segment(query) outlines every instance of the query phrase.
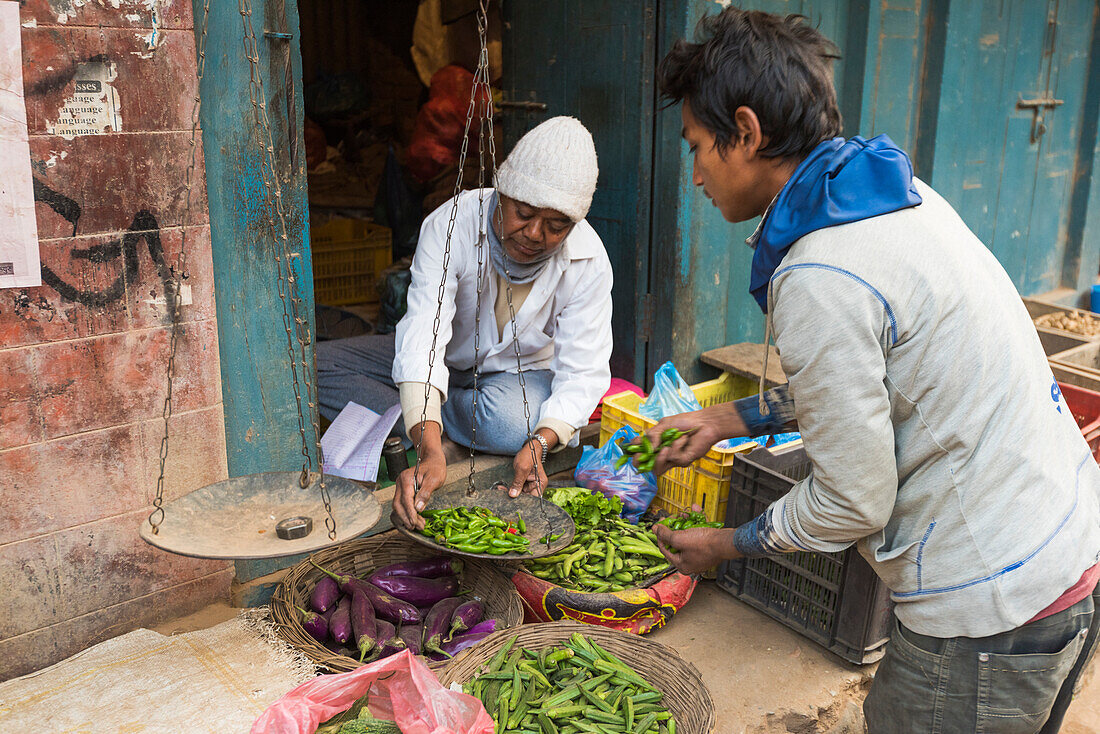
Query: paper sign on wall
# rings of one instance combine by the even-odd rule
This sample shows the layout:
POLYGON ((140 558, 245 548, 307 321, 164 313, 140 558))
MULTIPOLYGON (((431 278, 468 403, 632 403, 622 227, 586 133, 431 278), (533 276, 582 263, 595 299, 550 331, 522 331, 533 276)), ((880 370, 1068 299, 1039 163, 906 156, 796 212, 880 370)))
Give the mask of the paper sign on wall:
POLYGON ((41 286, 41 273, 26 114, 23 89, 21 43, 19 17, 19 3, 12 0, 0 0, 0 288, 41 286))

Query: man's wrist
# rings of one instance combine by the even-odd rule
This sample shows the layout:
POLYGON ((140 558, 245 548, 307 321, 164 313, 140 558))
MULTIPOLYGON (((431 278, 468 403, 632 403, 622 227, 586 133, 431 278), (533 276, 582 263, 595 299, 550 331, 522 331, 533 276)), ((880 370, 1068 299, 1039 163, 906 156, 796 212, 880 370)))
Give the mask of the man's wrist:
POLYGON ((737 552, 739 557, 761 557, 781 554, 791 552, 782 543, 771 522, 770 511, 766 510, 755 518, 741 525, 733 531, 732 542, 733 549, 737 552))
POLYGON ((538 452, 540 463, 544 463, 552 446, 549 440, 540 432, 536 431, 528 443, 538 452))

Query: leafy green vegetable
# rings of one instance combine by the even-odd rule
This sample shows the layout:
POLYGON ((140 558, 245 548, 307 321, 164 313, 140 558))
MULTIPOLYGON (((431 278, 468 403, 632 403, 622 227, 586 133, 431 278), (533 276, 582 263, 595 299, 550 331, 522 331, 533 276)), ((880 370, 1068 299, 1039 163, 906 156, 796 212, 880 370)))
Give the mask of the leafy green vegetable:
POLYGON ((616 497, 608 498, 601 494, 582 487, 564 487, 553 490, 548 499, 564 509, 574 520, 578 530, 595 526, 605 517, 621 515, 623 506, 621 500, 616 497))

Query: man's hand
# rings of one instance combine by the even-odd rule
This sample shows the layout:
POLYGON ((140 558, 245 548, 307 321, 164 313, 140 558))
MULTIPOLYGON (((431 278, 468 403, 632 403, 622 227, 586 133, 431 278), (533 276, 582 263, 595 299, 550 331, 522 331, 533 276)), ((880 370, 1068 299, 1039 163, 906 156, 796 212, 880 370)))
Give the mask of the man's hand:
POLYGON ((396 481, 393 507, 398 516, 407 527, 414 530, 422 529, 426 523, 419 513, 426 505, 433 492, 445 483, 447 468, 447 461, 442 447, 440 426, 433 422, 428 422, 414 428, 409 434, 415 445, 420 438, 420 455, 419 470, 415 465, 401 472, 396 481), (423 426, 423 436, 419 435, 423 426))
POLYGON ((679 531, 672 531, 666 526, 657 523, 653 528, 658 540, 658 546, 669 562, 681 572, 687 574, 697 574, 712 568, 723 561, 732 560, 740 557, 733 544, 734 528, 695 528, 679 531))
POLYGON ((541 496, 546 487, 548 480, 542 464, 542 446, 538 441, 532 440, 524 444, 516 455, 513 462, 514 472, 514 479, 509 488, 509 496, 515 498, 522 492, 541 496))
POLYGON ((658 476, 671 468, 687 466, 707 453, 710 448, 721 439, 719 430, 713 423, 707 421, 703 410, 664 418, 645 434, 655 448, 660 446, 662 433, 669 429, 677 429, 684 432, 692 432, 678 438, 669 445, 656 451, 653 473, 658 476))

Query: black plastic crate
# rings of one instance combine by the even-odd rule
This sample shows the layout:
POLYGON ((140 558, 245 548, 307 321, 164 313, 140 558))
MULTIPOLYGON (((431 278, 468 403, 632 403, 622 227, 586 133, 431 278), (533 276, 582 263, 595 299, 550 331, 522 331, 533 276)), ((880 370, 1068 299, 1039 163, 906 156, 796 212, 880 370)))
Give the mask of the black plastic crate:
MULTIPOLYGON (((854 546, 841 552, 828 554, 803 552, 765 558, 741 559, 720 565, 717 583, 724 590, 825 647, 848 662, 862 665, 880 659, 893 626, 893 606, 887 589, 854 546)), ((803 448, 773 454, 763 449, 735 457, 725 524, 734 528, 754 518, 810 472, 811 465, 803 448)))

